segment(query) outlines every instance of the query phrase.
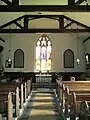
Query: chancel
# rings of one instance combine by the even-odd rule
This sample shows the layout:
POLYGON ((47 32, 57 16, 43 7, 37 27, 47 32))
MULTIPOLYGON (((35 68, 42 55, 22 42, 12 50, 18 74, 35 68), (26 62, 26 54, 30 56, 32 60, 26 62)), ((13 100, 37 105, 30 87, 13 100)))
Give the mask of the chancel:
POLYGON ((46 1, 38 0, 1 0, 0 3, 0 120, 90 120, 90 1, 88 0, 44 0, 46 1))

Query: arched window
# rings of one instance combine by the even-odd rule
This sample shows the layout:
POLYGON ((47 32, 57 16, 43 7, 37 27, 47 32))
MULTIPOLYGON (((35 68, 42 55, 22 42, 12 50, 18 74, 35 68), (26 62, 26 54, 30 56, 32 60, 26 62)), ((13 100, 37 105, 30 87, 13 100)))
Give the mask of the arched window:
POLYGON ((42 35, 41 38, 40 36, 36 43, 36 70, 38 71, 45 72, 43 71, 47 72, 45 71, 50 71, 51 69, 52 53, 52 45, 50 40, 46 35, 42 35))
POLYGON ((67 49, 64 53, 64 68, 74 68, 74 54, 72 50, 71 49, 67 49))
POLYGON ((24 68, 24 53, 21 49, 17 49, 14 53, 14 68, 24 68))

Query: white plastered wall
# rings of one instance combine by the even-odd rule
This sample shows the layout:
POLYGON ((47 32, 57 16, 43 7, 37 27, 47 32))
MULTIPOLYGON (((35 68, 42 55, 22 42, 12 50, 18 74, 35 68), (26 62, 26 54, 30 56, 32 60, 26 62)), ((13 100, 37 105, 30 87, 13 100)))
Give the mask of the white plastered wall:
POLYGON ((84 44, 85 49, 85 53, 89 53, 90 55, 90 39, 88 39, 84 44))
MULTIPOLYGON (((59 33, 48 33, 50 34, 46 34, 50 39, 52 43, 52 72, 56 71, 59 72, 67 72, 65 71, 72 72, 83 72, 85 70, 84 51, 83 41, 82 40, 78 40, 78 44, 79 48, 77 52, 77 34, 59 33), (70 49, 71 49, 74 53, 75 57, 74 60, 74 68, 71 68, 65 69, 63 65, 63 54, 65 50, 70 49), (76 60, 77 56, 79 56, 80 60, 80 65, 77 65, 76 60)), ((5 39, 6 39, 5 46, 4 44, 4 49, 2 59, 3 64, 5 67, 5 61, 8 57, 9 42, 10 42, 9 40, 11 40, 11 50, 12 62, 12 68, 5 68, 5 71, 24 71, 31 72, 35 71, 35 64, 36 46, 36 42, 38 39, 42 34, 38 34, 32 33, 33 34, 29 33, 31 34, 15 34, 7 35, 9 34, 0 35, 1 36, 5 39), (15 50, 19 49, 19 48, 23 50, 25 54, 24 67, 25 68, 13 68, 13 62, 14 54, 15 50)))

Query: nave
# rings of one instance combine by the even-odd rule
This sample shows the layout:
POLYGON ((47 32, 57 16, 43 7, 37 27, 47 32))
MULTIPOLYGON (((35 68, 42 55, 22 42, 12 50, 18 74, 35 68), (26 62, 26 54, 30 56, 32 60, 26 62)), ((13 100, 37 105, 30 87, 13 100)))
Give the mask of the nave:
POLYGON ((50 78, 43 76, 42 79, 42 83, 40 77, 40 82, 38 77, 38 81, 33 81, 32 77, 26 78, 28 79, 24 78, 13 79, 13 83, 9 81, 0 83, 0 113, 2 118, 0 118, 0 120, 42 120, 40 119, 47 120, 45 119, 54 120, 90 120, 90 81, 84 81, 86 80, 80 81, 82 80, 76 81, 61 81, 61 78, 57 79, 53 79, 55 80, 55 84, 50 78))
POLYGON ((40 89, 40 88, 36 90, 38 91, 32 91, 31 95, 28 97, 27 101, 24 105, 24 109, 23 109, 20 117, 19 120, 43 120, 41 119, 46 120, 62 120, 62 114, 61 116, 60 111, 59 102, 57 100, 55 92, 51 92, 50 90, 46 91, 48 90, 42 88, 40 89))

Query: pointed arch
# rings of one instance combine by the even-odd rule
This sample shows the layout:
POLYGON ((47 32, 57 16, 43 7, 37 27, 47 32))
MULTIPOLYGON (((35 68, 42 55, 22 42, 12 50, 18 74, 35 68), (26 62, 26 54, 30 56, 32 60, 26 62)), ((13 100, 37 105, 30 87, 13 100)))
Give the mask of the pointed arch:
POLYGON ((14 53, 14 68, 24 68, 24 53, 22 49, 17 49, 14 53))
POLYGON ((71 49, 67 49, 64 53, 64 68, 74 68, 74 53, 71 49))
POLYGON ((36 70, 39 71, 43 72, 44 71, 50 71, 51 70, 52 56, 52 45, 51 41, 47 35, 43 35, 41 36, 40 36, 36 43, 36 70))

